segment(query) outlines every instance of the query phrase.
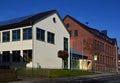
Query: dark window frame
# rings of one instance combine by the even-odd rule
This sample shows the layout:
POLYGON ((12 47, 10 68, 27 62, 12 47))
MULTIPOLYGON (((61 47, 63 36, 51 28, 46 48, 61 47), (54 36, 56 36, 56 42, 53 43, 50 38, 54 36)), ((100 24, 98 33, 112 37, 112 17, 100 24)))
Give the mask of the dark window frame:
POLYGON ((10 62, 10 51, 3 51, 2 56, 2 62, 10 62))
POLYGON ((29 50, 23 50, 23 61, 26 62, 31 62, 32 60, 32 50, 28 49, 29 50))
POLYGON ((72 31, 69 31, 70 37, 72 36, 72 31))
POLYGON ((2 32, 2 42, 10 42, 10 31, 4 31, 6 32, 2 32))
POLYGON ((28 40, 32 39, 32 27, 28 27, 30 28, 24 28, 23 31, 23 40, 28 40))
POLYGON ((66 25, 66 28, 69 28, 70 24, 68 22, 66 25))
POLYGON ((56 23, 57 22, 55 17, 53 17, 53 22, 56 23))
POLYGON ((21 37, 20 33, 21 33, 20 29, 16 29, 18 30, 13 30, 12 33, 12 41, 20 41, 20 35, 21 37))
POLYGON ((36 39, 41 41, 45 41, 45 30, 38 28, 36 28, 36 39))
POLYGON ((64 50, 67 51, 68 51, 68 38, 64 37, 64 50))
POLYGON ((12 51, 12 62, 20 62, 21 60, 21 56, 20 52, 21 54, 20 50, 14 50, 16 51, 12 51))
POLYGON ((77 37, 78 35, 78 30, 75 30, 74 32, 74 36, 77 37))
POLYGON ((55 34, 51 32, 47 32, 47 41, 48 43, 55 44, 55 34))

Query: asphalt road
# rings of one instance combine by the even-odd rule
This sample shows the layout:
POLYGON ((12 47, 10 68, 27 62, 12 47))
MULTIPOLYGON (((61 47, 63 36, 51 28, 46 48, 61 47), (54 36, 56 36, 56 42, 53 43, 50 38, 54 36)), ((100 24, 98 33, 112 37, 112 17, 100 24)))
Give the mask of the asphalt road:
POLYGON ((45 78, 47 79, 43 78, 45 79, 33 78, 24 78, 18 81, 10 82, 7 83, 120 83, 120 75, 107 75, 109 76, 105 76, 91 77, 77 77, 63 78, 53 79, 49 79, 45 78))
POLYGON ((114 75, 112 76, 104 76, 100 77, 88 78, 81 79, 80 77, 80 79, 76 79, 66 82, 63 83, 120 83, 120 75, 114 75))

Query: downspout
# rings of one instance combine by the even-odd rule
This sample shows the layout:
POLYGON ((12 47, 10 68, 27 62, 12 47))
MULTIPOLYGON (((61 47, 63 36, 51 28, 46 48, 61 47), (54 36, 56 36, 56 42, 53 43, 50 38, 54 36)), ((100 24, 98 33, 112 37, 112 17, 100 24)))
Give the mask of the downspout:
POLYGON ((119 73, 118 68, 118 48, 116 44, 116 73, 118 74, 119 73))
POLYGON ((69 38, 69 43, 68 43, 69 45, 68 49, 69 48, 68 54, 69 52, 69 59, 68 64, 69 62, 69 67, 67 68, 71 69, 71 48, 70 44, 71 46, 70 41, 70 35, 69 38))
POLYGON ((34 68, 34 53, 35 55, 34 50, 35 52, 34 47, 34 32, 33 23, 34 22, 30 21, 30 25, 32 26, 32 68, 34 68))

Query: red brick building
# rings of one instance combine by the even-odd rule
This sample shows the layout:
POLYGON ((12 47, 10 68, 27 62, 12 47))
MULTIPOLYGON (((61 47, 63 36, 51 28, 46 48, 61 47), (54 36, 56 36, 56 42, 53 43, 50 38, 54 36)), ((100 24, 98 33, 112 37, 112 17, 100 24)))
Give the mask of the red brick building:
POLYGON ((96 70, 97 71, 118 71, 118 51, 117 42, 115 38, 112 38, 108 37, 107 32, 106 30, 100 31, 89 27, 84 24, 81 23, 72 17, 67 15, 63 20, 65 25, 66 25, 67 30, 70 32, 71 38, 71 48, 87 56, 88 57, 87 59, 92 61, 92 69, 96 70), (94 57, 98 56, 97 57, 97 58, 94 57), (95 60, 96 59, 98 60, 95 60))

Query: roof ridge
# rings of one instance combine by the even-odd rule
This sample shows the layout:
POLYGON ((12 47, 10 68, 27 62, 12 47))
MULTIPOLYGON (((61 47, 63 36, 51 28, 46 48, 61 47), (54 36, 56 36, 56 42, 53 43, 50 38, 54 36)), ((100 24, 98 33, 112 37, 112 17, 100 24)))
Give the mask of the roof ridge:
POLYGON ((25 23, 28 24, 32 24, 30 22, 34 23, 31 21, 34 21, 38 19, 40 19, 52 13, 57 12, 57 10, 49 10, 51 11, 46 11, 41 13, 37 13, 29 15, 19 17, 7 20, 3 21, 0 22, 0 29, 2 27, 6 27, 7 25, 7 27, 12 25, 21 23, 25 25, 25 23))
POLYGON ((54 12, 58 10, 51 10, 49 11, 41 12, 28 15, 26 15, 22 16, 9 19, 1 21, 0 22, 12 20, 25 17, 27 16, 31 16, 44 13, 49 12, 54 12))
POLYGON ((98 32, 101 33, 100 30, 93 28, 92 28, 88 26, 83 23, 82 23, 69 15, 66 15, 65 18, 68 17, 69 17, 79 24, 83 26, 84 28, 93 30, 98 32))
POLYGON ((101 31, 93 28, 89 27, 86 25, 77 20, 69 15, 66 15, 64 19, 64 21, 66 17, 67 18, 68 17, 77 23, 85 29, 92 33, 93 34, 100 37, 101 38, 105 39, 105 40, 110 42, 111 43, 112 38, 108 37, 108 35, 103 34, 101 31), (103 37, 102 38, 102 36, 103 36, 103 37))
POLYGON ((98 31, 99 31, 99 30, 92 28, 88 26, 83 23, 82 23, 69 15, 66 15, 65 18, 68 17, 69 17, 78 23, 84 26, 84 28, 87 28, 92 29, 98 31))

